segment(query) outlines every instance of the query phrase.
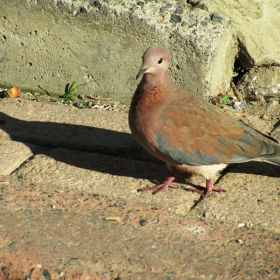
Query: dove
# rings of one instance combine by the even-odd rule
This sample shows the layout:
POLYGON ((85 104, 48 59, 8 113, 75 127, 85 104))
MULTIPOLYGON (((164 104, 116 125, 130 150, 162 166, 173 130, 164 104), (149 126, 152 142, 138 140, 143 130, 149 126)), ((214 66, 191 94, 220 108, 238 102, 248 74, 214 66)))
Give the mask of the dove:
POLYGON ((174 182, 174 172, 178 170, 193 174, 199 174, 206 178, 206 190, 191 189, 187 190, 201 194, 200 201, 208 197, 211 191, 226 191, 214 185, 213 181, 228 164, 252 161, 263 161, 280 166, 280 146, 276 141, 241 122, 203 99, 175 84, 169 76, 170 52, 162 46, 152 46, 147 49, 142 57, 142 66, 136 77, 143 76, 132 98, 129 114, 129 126, 135 140, 152 155, 164 162, 173 173, 162 183, 156 182, 155 186, 142 189, 143 190, 154 190, 152 194, 156 194, 168 187, 179 188, 174 182))

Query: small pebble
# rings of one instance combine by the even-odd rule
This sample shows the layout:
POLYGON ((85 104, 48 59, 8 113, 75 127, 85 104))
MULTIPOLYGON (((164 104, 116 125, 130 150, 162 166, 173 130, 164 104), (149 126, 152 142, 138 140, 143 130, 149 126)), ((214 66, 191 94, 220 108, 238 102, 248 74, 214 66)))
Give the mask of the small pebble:
POLYGON ((181 22, 182 21, 181 16, 175 14, 171 14, 170 21, 170 22, 177 23, 181 22))
POLYGON ((87 13, 87 12, 86 8, 82 7, 80 9, 80 13, 87 13))
POLYGON ((41 273, 45 280, 51 280, 51 276, 48 270, 46 269, 45 269, 41 272, 43 273, 41 273))
POLYGON ((177 14, 183 14, 184 9, 183 8, 182 6, 181 6, 177 8, 175 12, 177 14))
POLYGON ((243 108, 246 104, 246 101, 242 101, 240 102, 234 102, 233 107, 234 105, 234 108, 239 110, 243 108))
POLYGON ((58 279, 62 278, 65 274, 64 275, 64 271, 60 269, 56 269, 55 272, 56 270, 56 275, 58 279))
POLYGON ((145 226, 147 224, 147 220, 141 219, 139 222, 140 227, 141 226, 145 226))
POLYGON ((211 21, 216 22, 222 23, 223 19, 223 17, 222 17, 218 14, 217 13, 213 13, 211 16, 211 21))
POLYGON ((136 4, 142 7, 144 7, 144 2, 140 1, 136 4))
POLYGON ((204 212, 202 216, 206 218, 209 218, 209 213, 208 212, 204 212))
POLYGON ((195 25, 196 23, 197 22, 193 20, 189 20, 188 22, 188 26, 191 27, 195 25))
POLYGON ((172 5, 168 3, 167 5, 160 8, 160 12, 163 13, 164 13, 172 7, 172 5))
POLYGON ((189 16, 188 25, 190 27, 194 26, 196 23, 196 19, 194 15, 190 14, 189 16))
POLYGON ((205 20, 205 14, 201 13, 197 15, 197 21, 201 21, 205 20))

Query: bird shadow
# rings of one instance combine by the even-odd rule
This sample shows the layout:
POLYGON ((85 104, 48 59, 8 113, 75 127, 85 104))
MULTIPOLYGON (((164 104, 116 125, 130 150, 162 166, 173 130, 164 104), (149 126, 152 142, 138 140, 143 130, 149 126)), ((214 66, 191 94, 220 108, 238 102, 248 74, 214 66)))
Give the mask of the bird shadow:
POLYGON ((21 120, 0 112, 0 129, 9 134, 10 139, 16 141, 21 142, 30 148, 34 156, 37 154, 43 154, 57 161, 66 163, 66 164, 81 168, 114 175, 138 178, 146 178, 150 172, 153 177, 160 173, 168 174, 164 164, 150 155, 136 143, 130 133, 121 132, 100 128, 81 125, 53 122, 27 121, 21 120))
MULTIPOLYGON (((165 164, 150 155, 136 143, 130 133, 121 132, 100 128, 81 125, 53 122, 29 121, 21 120, 0 112, 0 128, 7 133, 12 140, 22 142, 30 148, 34 155, 39 154, 44 154, 58 161, 77 167, 120 176, 139 178, 164 180, 168 173, 165 164), (75 153, 70 151, 75 149, 75 153)), ((236 165, 231 165, 223 172, 245 173, 275 177, 279 177, 280 169, 276 166, 260 162, 249 162, 236 165)), ((184 173, 177 177, 175 181, 185 183, 186 174, 184 173)), ((194 187, 202 188, 200 186, 194 185, 194 187)))

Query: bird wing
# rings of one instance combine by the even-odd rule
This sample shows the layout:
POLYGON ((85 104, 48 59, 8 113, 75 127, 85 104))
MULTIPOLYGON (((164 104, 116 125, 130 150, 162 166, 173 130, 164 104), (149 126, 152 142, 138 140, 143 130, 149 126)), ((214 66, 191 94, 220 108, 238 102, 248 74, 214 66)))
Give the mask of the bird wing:
POLYGON ((166 104, 159 116, 158 122, 154 132, 156 146, 158 151, 170 157, 171 159, 183 164, 196 165, 206 165, 226 163, 237 163, 249 161, 255 159, 260 159, 271 158, 280 156, 280 146, 265 136, 253 129, 234 119, 219 109, 196 96, 183 91, 183 93, 175 95, 170 103, 166 104))

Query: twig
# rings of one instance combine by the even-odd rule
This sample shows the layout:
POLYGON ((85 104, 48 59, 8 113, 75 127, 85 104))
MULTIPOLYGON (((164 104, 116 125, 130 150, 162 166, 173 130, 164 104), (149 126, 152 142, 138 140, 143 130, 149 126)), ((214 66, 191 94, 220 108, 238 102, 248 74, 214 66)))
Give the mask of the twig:
POLYGON ((234 93, 238 99, 239 100, 241 101, 243 98, 243 97, 239 90, 238 90, 233 82, 231 82, 231 86, 234 92, 234 93))

